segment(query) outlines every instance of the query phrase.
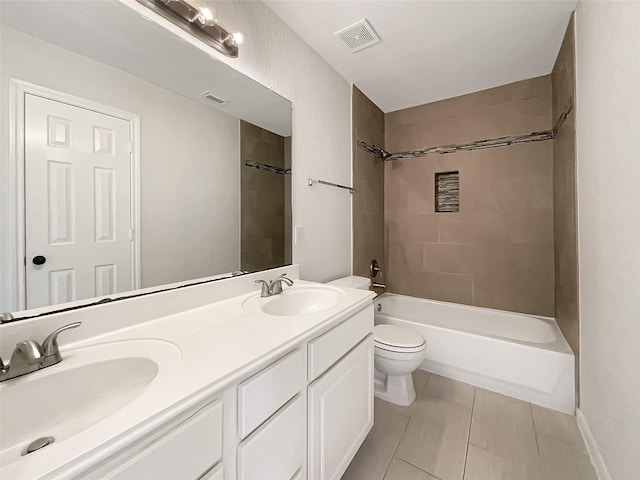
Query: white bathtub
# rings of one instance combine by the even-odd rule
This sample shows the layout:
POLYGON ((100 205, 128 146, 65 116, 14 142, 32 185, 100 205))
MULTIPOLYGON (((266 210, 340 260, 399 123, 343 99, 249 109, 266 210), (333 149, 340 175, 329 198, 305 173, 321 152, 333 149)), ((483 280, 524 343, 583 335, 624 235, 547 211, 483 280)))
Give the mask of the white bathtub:
POLYGON ((569 414, 575 414, 574 356, 554 319, 483 308, 416 298, 386 293, 376 299, 376 324, 394 324, 410 327, 421 333, 427 341, 426 358, 421 365, 421 369, 569 414))

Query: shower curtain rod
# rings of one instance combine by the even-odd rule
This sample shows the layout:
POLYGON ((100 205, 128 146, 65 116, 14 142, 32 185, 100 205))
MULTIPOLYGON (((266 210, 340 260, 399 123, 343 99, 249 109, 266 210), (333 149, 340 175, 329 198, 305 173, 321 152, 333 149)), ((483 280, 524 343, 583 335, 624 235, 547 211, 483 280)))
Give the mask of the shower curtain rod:
POLYGON ((522 143, 529 143, 549 140, 553 139, 573 108, 572 98, 570 98, 564 111, 559 117, 551 130, 547 130, 543 131, 520 135, 505 136, 491 139, 485 139, 463 144, 458 144, 442 146, 430 147, 424 149, 412 151, 405 151, 391 154, 380 147, 358 140, 358 146, 375 157, 385 161, 389 161, 422 157, 433 153, 442 154, 454 153, 460 151, 468 151, 507 146, 522 143))

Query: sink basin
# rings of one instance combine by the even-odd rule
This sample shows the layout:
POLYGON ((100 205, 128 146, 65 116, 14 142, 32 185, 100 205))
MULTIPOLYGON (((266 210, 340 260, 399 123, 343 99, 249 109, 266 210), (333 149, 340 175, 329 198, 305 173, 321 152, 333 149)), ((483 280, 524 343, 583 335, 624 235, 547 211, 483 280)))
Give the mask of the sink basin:
POLYGON ((346 294, 342 290, 331 287, 316 287, 295 286, 286 289, 280 294, 266 298, 262 298, 258 295, 250 297, 245 303, 245 308, 253 309, 258 308, 268 315, 285 316, 307 315, 317 313, 328 309, 332 307, 342 300, 346 298, 346 294))
MULTIPOLYGON (((0 464, 5 464, 18 460, 31 442, 42 437, 55 437, 54 445, 82 431, 115 413, 141 396, 163 374, 170 363, 176 363, 181 357, 180 349, 171 343, 157 340, 132 340, 99 344, 72 350, 63 351, 63 361, 56 365, 0 384, 0 464)), ((39 452, 33 452, 29 456, 36 456, 39 452)))

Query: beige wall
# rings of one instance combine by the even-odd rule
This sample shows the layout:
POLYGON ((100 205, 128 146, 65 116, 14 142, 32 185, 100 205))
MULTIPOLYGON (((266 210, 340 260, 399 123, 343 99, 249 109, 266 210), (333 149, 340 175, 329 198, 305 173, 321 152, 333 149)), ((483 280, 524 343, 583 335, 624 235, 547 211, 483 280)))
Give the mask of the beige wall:
MULTIPOLYGON (((385 163, 385 232, 387 283, 392 292, 433 299, 521 312, 554 316, 553 220, 552 203, 552 143, 547 141, 505 147, 395 161, 385 163), (434 177, 436 172, 460 171, 460 213, 434 213, 434 177)), ((550 129, 552 124, 551 83, 549 75, 446 100, 385 114, 385 150, 396 152, 550 129)))
MULTIPOLYGON (((553 209, 554 217, 555 317, 578 361, 579 351, 578 289, 577 252, 576 204, 575 116, 575 108, 559 130, 553 142, 553 209)), ((574 35, 574 22, 571 18, 551 76, 553 97, 553 116, 554 122, 563 112, 571 98, 575 100, 574 35)))
POLYGON ((595 464, 601 473, 600 478, 637 479, 640 471, 640 190, 640 155, 638 149, 640 130, 640 53, 640 2, 579 1, 575 17, 576 41, 576 124, 578 203, 580 347, 580 406, 603 460, 595 464), (607 468, 610 476, 602 473, 607 468))
MULTIPOLYGON (((384 167, 383 162, 358 147, 357 141, 360 140, 370 144, 381 146, 384 144, 384 113, 361 92, 358 88, 354 86, 352 96, 353 118, 352 122, 353 134, 353 172, 354 184, 356 191, 353 195, 353 275, 370 277, 369 266, 372 260, 376 259, 380 265, 384 267, 384 167)), ((379 274, 375 281, 385 281, 379 274)))
POLYGON ((248 160, 283 168, 285 167, 285 138, 246 122, 241 121, 240 147, 241 151, 241 269, 251 271, 261 270, 280 266, 285 263, 285 182, 290 182, 291 177, 244 166, 244 162, 248 160))
MULTIPOLYGON (((142 286, 147 287, 237 270, 240 258, 240 218, 239 120, 118 70, 2 26, 1 136, 3 173, 9 166, 8 120, 9 78, 15 78, 124 110, 140 116, 141 144, 141 260, 142 286)), ((5 305, 1 310, 15 310, 13 306, 5 305)), ((2 197, 2 205, 7 206, 7 199, 2 197)))

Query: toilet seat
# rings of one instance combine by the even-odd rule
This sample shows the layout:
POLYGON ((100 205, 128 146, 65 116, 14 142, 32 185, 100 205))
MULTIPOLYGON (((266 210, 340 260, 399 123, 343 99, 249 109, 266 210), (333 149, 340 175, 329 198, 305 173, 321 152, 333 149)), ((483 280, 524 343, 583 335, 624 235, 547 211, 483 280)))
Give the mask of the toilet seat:
POLYGON ((426 341, 420 334, 410 329, 394 325, 383 324, 374 327, 374 348, 392 352, 405 353, 422 352, 426 347, 426 341))

